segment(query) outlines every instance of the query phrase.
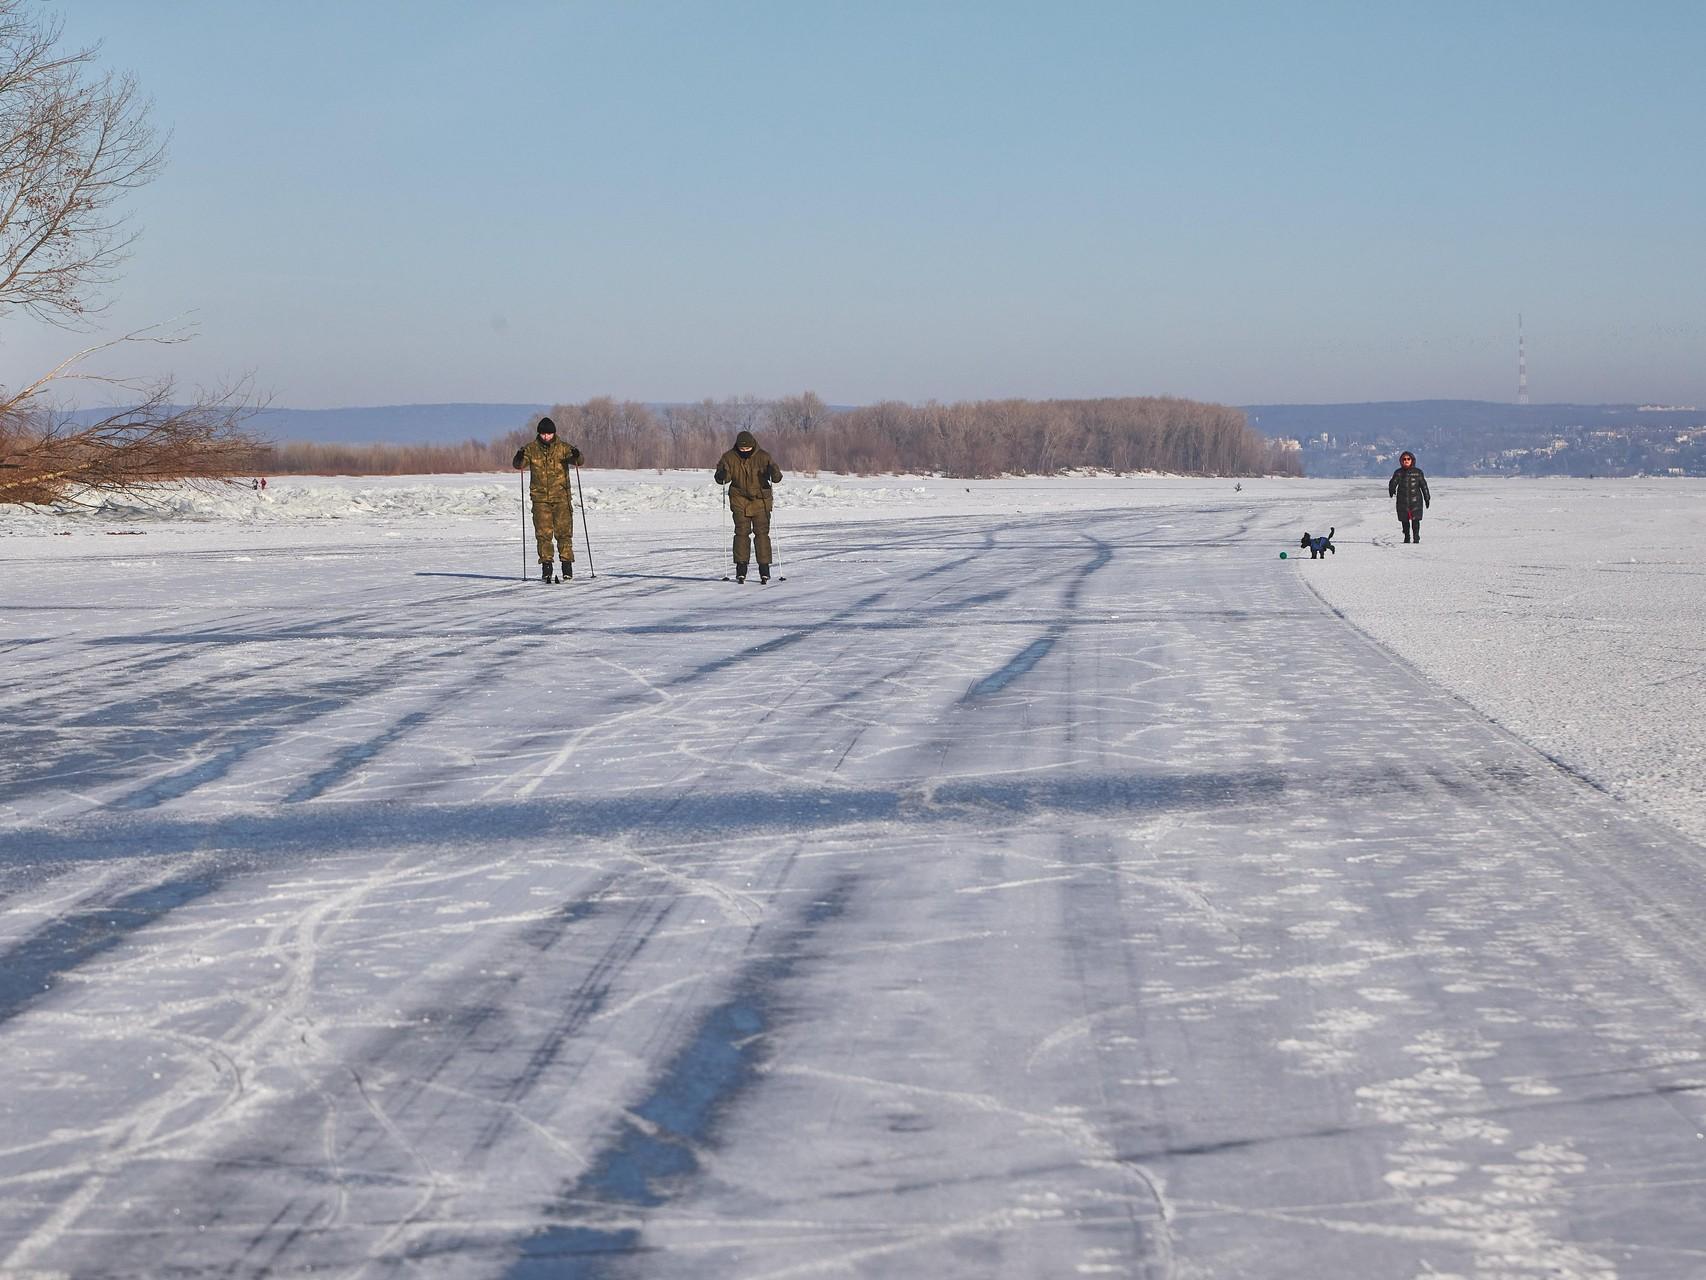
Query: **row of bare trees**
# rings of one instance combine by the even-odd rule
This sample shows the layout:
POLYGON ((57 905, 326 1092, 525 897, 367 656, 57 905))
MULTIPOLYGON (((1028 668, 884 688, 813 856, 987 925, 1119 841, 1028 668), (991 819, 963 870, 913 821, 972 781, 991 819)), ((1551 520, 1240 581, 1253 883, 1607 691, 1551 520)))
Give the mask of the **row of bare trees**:
MULTIPOLYGON (((152 180, 162 164, 163 147, 147 120, 147 104, 131 79, 95 70, 94 50, 61 48, 61 25, 22 0, 0 0, 0 317, 28 317, 73 330, 101 309, 98 292, 111 282, 133 239, 118 205, 126 194, 152 180)), ((177 337, 148 331, 83 349, 32 380, 0 383, 0 502, 51 502, 78 489, 112 491, 161 480, 226 476, 248 467, 254 444, 242 428, 248 411, 240 396, 215 396, 185 407, 167 382, 144 385, 85 374, 82 362, 107 347, 130 342, 177 342, 177 337), (107 397, 128 399, 130 407, 94 421, 57 414, 49 402, 67 380, 104 383, 107 397)))
POLYGON ((816 394, 808 392, 770 402, 746 398, 652 409, 643 404, 600 398, 551 410, 560 431, 599 465, 622 468, 710 466, 739 430, 752 430, 796 469, 857 473, 932 473, 968 477, 1056 474, 1067 470, 1150 471, 1203 475, 1298 474, 1297 460, 1249 427, 1241 410, 1166 396, 1040 401, 1015 399, 914 405, 894 401, 832 411, 816 394))
POLYGON ((1089 400, 1000 400, 920 405, 886 402, 833 414, 811 429, 801 429, 786 413, 773 422, 775 443, 801 470, 816 467, 859 473, 909 471, 977 478, 1008 474, 1049 475, 1083 468, 1124 473, 1146 471, 1196 475, 1300 474, 1295 456, 1278 448, 1248 425, 1241 410, 1171 397, 1124 397, 1089 400))
MULTIPOLYGON (((1300 474, 1296 453, 1282 451, 1250 427, 1238 409, 1174 398, 1124 398, 1089 400, 1005 400, 915 405, 893 402, 833 411, 811 392, 768 402, 748 397, 655 409, 641 403, 600 398, 551 410, 561 436, 579 446, 593 466, 628 469, 710 468, 740 430, 752 430, 789 469, 863 474, 934 473, 965 477, 1056 474, 1076 469, 1209 475, 1300 474)), ((270 451, 260 468, 271 472, 389 474, 502 469, 531 432, 531 425, 496 440, 438 447, 285 445, 270 451)))

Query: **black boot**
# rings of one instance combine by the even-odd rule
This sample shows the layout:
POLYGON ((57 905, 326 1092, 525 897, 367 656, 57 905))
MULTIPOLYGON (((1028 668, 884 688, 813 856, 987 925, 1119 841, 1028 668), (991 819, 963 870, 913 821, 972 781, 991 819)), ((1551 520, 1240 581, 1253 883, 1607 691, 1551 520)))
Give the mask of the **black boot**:
POLYGON ((1402 522, 1403 534, 1403 539, 1406 544, 1412 542, 1412 529, 1411 522, 1407 520, 1402 522))
POLYGON ((1420 521, 1415 522, 1412 542, 1419 544, 1420 540, 1420 521))
POLYGON ((768 583, 770 576, 770 565, 767 563, 760 562, 758 566, 761 584, 768 583))
POLYGON ((553 580, 552 565, 549 561, 541 563, 540 567, 541 575, 541 581, 545 583, 551 583, 553 580))
POLYGON ((747 579, 748 567, 745 563, 737 563, 735 567, 735 581, 738 583, 744 583, 747 579))
POLYGON ((573 578, 573 566, 572 561, 566 560, 560 561, 561 573, 561 580, 567 581, 573 578))

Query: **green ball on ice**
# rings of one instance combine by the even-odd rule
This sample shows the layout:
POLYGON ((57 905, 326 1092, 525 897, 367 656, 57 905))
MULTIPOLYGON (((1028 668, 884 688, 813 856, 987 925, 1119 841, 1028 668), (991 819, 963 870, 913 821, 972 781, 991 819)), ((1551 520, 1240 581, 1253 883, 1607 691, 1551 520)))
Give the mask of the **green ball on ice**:
POLYGON ((1279 559, 1287 559, 1289 554, 1285 551, 1281 551, 1279 554, 1279 559))

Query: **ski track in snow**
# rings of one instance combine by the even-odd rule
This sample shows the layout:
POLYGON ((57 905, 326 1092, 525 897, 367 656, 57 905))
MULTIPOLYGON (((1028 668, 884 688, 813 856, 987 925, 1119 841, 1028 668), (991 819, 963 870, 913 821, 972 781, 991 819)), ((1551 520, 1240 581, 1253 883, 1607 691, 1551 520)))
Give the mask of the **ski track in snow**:
POLYGON ((397 531, 377 524, 225 550, 168 529, 120 575, 80 575, 58 545, 6 544, 6 774, 0 778, 0 1275, 876 1277, 1696 1277, 1705 1273, 1706 853, 1487 719, 1475 689, 1456 695, 1375 643, 1394 573, 1439 580, 1431 559, 1352 566, 1356 518, 1338 519, 1342 563, 1276 566, 1272 548, 1296 543, 1299 492, 1342 503, 1344 487, 1177 485, 1163 505, 1137 489, 980 486, 966 501, 778 519, 786 586, 717 583, 715 513, 681 506, 608 532, 599 579, 543 588, 492 566, 517 550, 493 524, 397 531))

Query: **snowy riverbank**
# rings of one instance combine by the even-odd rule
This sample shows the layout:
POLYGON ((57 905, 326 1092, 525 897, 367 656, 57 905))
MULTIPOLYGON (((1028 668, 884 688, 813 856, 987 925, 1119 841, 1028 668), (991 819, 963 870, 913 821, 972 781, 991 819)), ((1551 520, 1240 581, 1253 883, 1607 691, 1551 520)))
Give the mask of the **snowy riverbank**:
POLYGON ((1625 799, 1660 815, 1698 841, 1706 841, 1706 586, 1706 484, 1688 480, 1440 480, 1419 546, 1404 546, 1396 519, 1382 500, 1339 520, 1338 555, 1330 565, 1303 565, 1320 595, 1369 635, 1519 737, 1625 799))

